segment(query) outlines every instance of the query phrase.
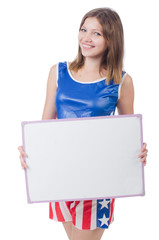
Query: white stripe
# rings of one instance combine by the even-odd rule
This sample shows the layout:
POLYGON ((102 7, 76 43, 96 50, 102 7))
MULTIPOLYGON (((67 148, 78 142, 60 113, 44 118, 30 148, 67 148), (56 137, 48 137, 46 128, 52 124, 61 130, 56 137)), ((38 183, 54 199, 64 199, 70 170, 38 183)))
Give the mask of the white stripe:
POLYGON ((57 218, 55 207, 55 202, 53 202, 51 203, 53 214, 53 219, 56 221, 58 221, 57 218))
POLYGON ((72 204, 71 202, 70 209, 74 207, 75 205, 75 200, 72 204))
POLYGON ((91 217, 91 223, 90 230, 96 229, 97 223, 96 225, 97 219, 97 200, 92 200, 92 204, 91 217))
POLYGON ((127 73, 125 73, 122 78, 120 85, 119 83, 118 92, 118 100, 120 97, 121 87, 125 78, 127 75, 127 73))
MULTIPOLYGON (((113 209, 112 216, 110 224, 113 222, 114 218, 114 213, 115 201, 114 202, 112 207, 113 209)), ((111 200, 111 202, 112 202, 112 201, 111 200)))
POLYGON ((66 221, 71 221, 72 219, 72 217, 69 211, 65 202, 59 202, 59 205, 62 213, 65 220, 66 221))
POLYGON ((84 201, 80 201, 80 202, 76 207, 76 224, 75 224, 77 228, 82 229, 83 215, 83 207, 84 201))

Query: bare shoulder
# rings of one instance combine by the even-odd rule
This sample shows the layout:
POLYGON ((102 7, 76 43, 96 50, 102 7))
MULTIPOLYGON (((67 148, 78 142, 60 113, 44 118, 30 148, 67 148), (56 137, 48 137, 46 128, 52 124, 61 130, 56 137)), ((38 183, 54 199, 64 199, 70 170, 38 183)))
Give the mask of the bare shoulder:
POLYGON ((57 87, 57 64, 54 64, 54 65, 50 67, 50 69, 48 79, 48 84, 51 85, 49 84, 53 85, 56 85, 57 87))
POLYGON ((55 72, 56 72, 57 64, 53 64, 55 65, 51 66, 50 71, 55 72))
POLYGON ((51 66, 50 71, 50 73, 49 73, 52 77, 56 77, 57 68, 57 64, 53 64, 55 65, 51 66))
POLYGON ((132 77, 128 74, 127 73, 123 80, 122 86, 128 87, 133 85, 133 81, 132 77))
POLYGON ((56 118, 56 110, 55 99, 57 87, 57 82, 56 69, 57 63, 50 68, 47 84, 46 97, 46 98, 43 112, 42 119, 52 119, 56 118))
POLYGON ((126 75, 123 79, 121 85, 120 93, 119 94, 119 98, 117 102, 118 113, 119 115, 124 114, 133 114, 134 112, 134 106, 133 108, 134 100, 134 89, 132 77, 128 74, 126 74, 126 75))
POLYGON ((121 87, 120 94, 120 99, 126 95, 128 95, 133 94, 134 90, 133 80, 131 76, 128 74, 127 73, 123 80, 121 87))

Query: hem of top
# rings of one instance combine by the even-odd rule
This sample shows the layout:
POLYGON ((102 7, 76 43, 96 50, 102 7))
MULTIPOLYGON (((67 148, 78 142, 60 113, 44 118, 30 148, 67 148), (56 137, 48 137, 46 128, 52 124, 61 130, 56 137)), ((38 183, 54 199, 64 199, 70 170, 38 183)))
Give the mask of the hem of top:
POLYGON ((73 77, 71 71, 69 69, 69 65, 68 61, 66 61, 67 71, 69 75, 72 80, 78 83, 85 84, 91 84, 96 83, 101 81, 106 80, 106 77, 98 79, 92 82, 83 82, 78 80, 73 77))
POLYGON ((123 75, 121 83, 119 84, 118 93, 118 97, 117 101, 118 101, 120 97, 121 87, 124 81, 124 80, 128 73, 126 71, 124 75, 123 75))

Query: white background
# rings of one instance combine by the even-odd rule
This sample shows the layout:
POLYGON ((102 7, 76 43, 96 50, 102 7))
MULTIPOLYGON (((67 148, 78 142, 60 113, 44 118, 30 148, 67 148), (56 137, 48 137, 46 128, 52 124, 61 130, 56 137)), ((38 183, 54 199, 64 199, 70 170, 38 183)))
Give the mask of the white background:
POLYGON ((103 239, 115 239, 120 236, 124 240, 130 239, 149 238, 158 234, 158 222, 155 218, 159 213, 158 200, 157 196, 158 192, 158 169, 159 165, 158 160, 158 95, 159 81, 158 72, 159 36, 158 32, 159 13, 159 8, 155 0, 148 1, 144 0, 137 1, 115 0, 83 0, 77 1, 69 0, 65 1, 41 0, 29 0, 25 1, 19 0, 6 0, 0 2, 0 110, 1 114, 0 135, 0 197, 0 212, 1 228, 0 235, 2 239, 9 239, 13 238, 20 239, 67 239, 66 234, 60 223, 55 222, 48 219, 48 210, 49 208, 47 203, 27 205, 24 173, 21 169, 19 155, 17 148, 22 143, 21 136, 21 121, 37 120, 41 120, 45 98, 47 78, 51 66, 60 61, 72 61, 77 53, 77 39, 79 24, 84 14, 91 9, 99 7, 110 7, 119 13, 123 24, 125 35, 125 51, 124 68, 133 78, 135 94, 134 114, 141 113, 143 116, 143 128, 144 140, 147 144, 149 152, 147 157, 148 163, 145 171, 146 197, 123 198, 116 200, 115 215, 115 221, 109 229, 105 231, 103 239))

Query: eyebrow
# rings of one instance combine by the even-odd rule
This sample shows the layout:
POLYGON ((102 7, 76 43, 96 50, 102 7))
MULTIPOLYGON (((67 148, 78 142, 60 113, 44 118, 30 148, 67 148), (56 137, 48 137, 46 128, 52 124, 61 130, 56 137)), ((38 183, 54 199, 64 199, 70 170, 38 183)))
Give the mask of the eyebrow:
MULTIPOLYGON (((91 30, 95 30, 101 32, 103 32, 101 30, 97 29, 93 29, 91 30)), ((86 28, 83 24, 82 27, 86 28)))

